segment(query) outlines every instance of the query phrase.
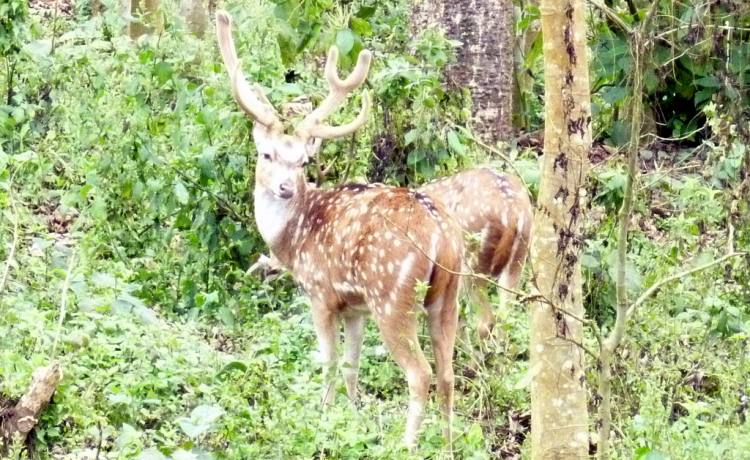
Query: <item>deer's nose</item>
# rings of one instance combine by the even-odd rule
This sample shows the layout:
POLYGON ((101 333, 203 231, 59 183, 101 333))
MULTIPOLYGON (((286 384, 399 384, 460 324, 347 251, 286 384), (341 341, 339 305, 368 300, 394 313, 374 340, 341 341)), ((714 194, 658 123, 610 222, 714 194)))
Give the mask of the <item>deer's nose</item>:
POLYGON ((291 198, 294 194, 294 189, 293 184, 289 181, 285 181, 278 185, 278 195, 280 198, 287 199, 291 198))

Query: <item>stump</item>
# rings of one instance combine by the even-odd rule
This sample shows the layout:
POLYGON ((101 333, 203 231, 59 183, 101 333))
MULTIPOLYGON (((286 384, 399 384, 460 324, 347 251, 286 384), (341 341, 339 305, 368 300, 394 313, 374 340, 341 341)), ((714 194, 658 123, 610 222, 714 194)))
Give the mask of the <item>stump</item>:
POLYGON ((6 449, 13 442, 17 440, 21 443, 25 443, 29 434, 38 422, 41 414, 49 403, 62 377, 62 372, 59 363, 55 362, 49 366, 36 369, 33 374, 31 383, 28 390, 15 405, 0 411, 0 433, 3 439, 3 444, 6 449))

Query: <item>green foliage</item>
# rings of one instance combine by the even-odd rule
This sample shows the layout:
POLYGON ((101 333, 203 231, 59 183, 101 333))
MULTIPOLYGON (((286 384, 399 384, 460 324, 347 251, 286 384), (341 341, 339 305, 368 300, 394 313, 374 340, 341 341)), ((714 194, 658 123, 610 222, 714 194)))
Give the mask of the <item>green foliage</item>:
POLYGON ((415 57, 396 56, 386 61, 385 66, 373 79, 378 86, 378 97, 382 102, 383 131, 375 145, 372 179, 380 182, 387 177, 399 184, 419 183, 457 169, 459 164, 470 162, 470 142, 463 131, 456 129, 455 124, 464 124, 470 115, 462 95, 447 93, 442 82, 442 70, 454 57, 453 50, 457 43, 446 39, 442 34, 433 29, 425 29, 414 43, 415 57), (405 133, 399 139, 394 133, 405 133))
POLYGON ((28 15, 28 9, 27 2, 23 0, 5 0, 0 6, 0 56, 7 58, 11 55, 19 51, 28 15))
MULTIPOLYGON (((399 446, 407 400, 406 381, 371 325, 367 330, 360 374, 361 406, 352 409, 340 384, 333 407, 323 413, 319 405, 320 372, 313 357, 316 342, 306 300, 287 277, 267 283, 244 273, 265 247, 255 229, 251 196, 255 156, 247 120, 233 102, 213 38, 200 42, 178 28, 168 1, 165 33, 133 43, 121 35, 123 19, 111 12, 89 18, 82 7, 72 16, 59 18, 55 54, 50 55, 52 23, 37 13, 9 22, 12 33, 14 73, 0 75, 0 88, 12 87, 12 100, 0 103, 0 277, 10 274, 0 287, 0 399, 23 395, 35 367, 60 359, 66 376, 33 435, 39 458, 92 458, 100 445, 102 458, 176 459, 199 458, 447 458, 436 404, 431 402, 419 452, 411 456, 399 446)), ((407 31, 408 2, 240 1, 225 4, 235 17, 237 45, 246 75, 262 86, 276 105, 306 93, 317 103, 324 95, 320 58, 331 43, 342 47, 342 74, 365 46, 376 54, 368 84, 374 95, 373 120, 355 136, 325 145, 321 157, 333 183, 366 176, 391 183, 416 184, 482 160, 467 128, 470 104, 467 94, 447 90, 441 76, 457 45, 432 28, 412 38, 407 31)), ((624 458, 741 458, 748 446, 746 350, 750 332, 750 278, 746 261, 738 260, 666 287, 637 314, 614 380, 617 456, 624 458)), ((672 92, 694 100, 703 87, 715 90, 712 99, 696 101, 712 132, 698 148, 644 148, 627 274, 629 297, 634 298, 663 276, 706 262, 725 250, 728 220, 734 219, 736 249, 750 248, 741 184, 747 177, 747 141, 730 85, 746 98, 743 45, 728 39, 728 70, 717 73, 718 60, 701 53, 691 67, 686 55, 674 61, 680 72, 645 76, 649 98, 672 92)), ((457 377, 456 458, 486 458, 523 453, 529 381, 527 314, 519 303, 511 303, 485 353, 478 353, 469 316, 460 335, 455 367, 457 377)), ((617 156, 596 165, 591 190, 591 225, 583 257, 587 313, 606 331, 611 325, 614 302, 614 221, 623 196, 624 175, 617 156)), ((629 63, 623 39, 595 19, 595 64, 592 70, 601 100, 593 121, 612 141, 627 134, 625 80, 629 63)), ((538 190, 539 166, 535 151, 511 152, 515 165, 534 194, 538 190)), ((531 79, 524 110, 531 125, 541 121, 540 78, 531 79)), ((524 62, 526 71, 538 72, 541 40, 536 38, 524 62)), ((522 14, 517 30, 524 32, 539 15, 533 7, 522 14)), ((349 120, 359 107, 355 100, 331 121, 349 120)), ((24 15, 26 3, 10 1, 12 12, 24 15)), ((699 50, 683 40, 673 51, 699 50)), ((24 457, 23 446, 14 446, 8 454, 24 457)), ((744 22, 741 8, 730 24, 744 22)))
MULTIPOLYGON (((750 44, 743 29, 750 23, 750 9, 745 1, 733 0, 706 7, 691 2, 681 3, 662 1, 656 6, 656 19, 648 33, 653 39, 653 47, 647 55, 640 58, 646 62, 646 72, 642 75, 645 93, 647 117, 656 133, 663 137, 695 141, 705 137, 703 106, 711 101, 728 104, 740 111, 750 103, 750 67, 749 63, 750 44)), ((601 118, 598 123, 604 137, 617 146, 625 145, 629 134, 628 85, 631 77, 632 59, 629 37, 611 21, 598 21, 593 24, 592 59, 591 65, 593 91, 599 96, 594 99, 593 113, 601 118)), ((619 10, 618 17, 633 27, 638 27, 643 15, 650 6, 650 2, 633 2, 638 8, 637 15, 633 15, 625 8, 619 10)))

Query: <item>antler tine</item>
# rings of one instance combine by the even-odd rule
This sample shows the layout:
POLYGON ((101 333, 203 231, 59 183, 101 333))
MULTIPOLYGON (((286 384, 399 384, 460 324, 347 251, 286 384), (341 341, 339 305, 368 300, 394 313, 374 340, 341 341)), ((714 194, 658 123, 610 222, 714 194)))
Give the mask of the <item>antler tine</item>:
POLYGON ((219 47, 221 52, 225 67, 229 73, 233 96, 242 109, 257 122, 271 129, 281 130, 282 126, 278 114, 268 100, 260 87, 256 85, 250 86, 241 69, 241 65, 237 55, 232 35, 232 18, 226 11, 221 10, 216 13, 216 27, 219 47))
POLYGON ((329 50, 325 68, 325 75, 329 85, 329 93, 320 105, 303 120, 297 128, 297 132, 304 136, 328 139, 344 136, 356 130, 366 122, 369 114, 370 101, 366 91, 362 96, 362 108, 356 119, 349 123, 335 127, 322 123, 322 120, 332 113, 346 98, 349 93, 360 86, 366 78, 369 71, 372 55, 370 51, 364 50, 360 52, 356 66, 348 77, 343 80, 339 78, 337 70, 338 50, 334 45, 329 50))
POLYGON ((367 76, 372 57, 370 50, 363 50, 359 53, 357 64, 349 76, 345 80, 341 80, 338 75, 337 67, 338 57, 338 50, 336 46, 332 46, 329 51, 326 63, 325 72, 326 78, 331 88, 349 92, 355 89, 363 83, 367 76))

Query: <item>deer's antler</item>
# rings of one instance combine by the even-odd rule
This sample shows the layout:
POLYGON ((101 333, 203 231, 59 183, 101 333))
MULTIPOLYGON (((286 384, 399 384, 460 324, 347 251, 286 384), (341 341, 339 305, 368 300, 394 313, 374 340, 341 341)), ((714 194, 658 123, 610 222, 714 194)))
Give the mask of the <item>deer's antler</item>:
POLYGON ((232 18, 226 11, 221 10, 216 13, 216 27, 219 47, 223 58, 225 67, 229 74, 231 82, 233 96, 242 109, 257 122, 272 130, 279 131, 283 129, 278 114, 269 101, 260 87, 256 85, 251 86, 246 79, 241 69, 240 61, 238 59, 232 35, 232 18))
POLYGON ((303 137, 313 137, 327 139, 344 136, 356 130, 366 122, 369 112, 370 101, 366 91, 362 96, 362 108, 355 120, 340 126, 332 126, 322 122, 328 116, 344 101, 349 93, 360 86, 367 77, 372 57, 370 51, 364 50, 360 52, 357 63, 351 74, 344 80, 340 79, 337 72, 338 50, 334 45, 329 50, 325 68, 325 75, 329 85, 329 92, 323 102, 298 125, 296 132, 303 137))

